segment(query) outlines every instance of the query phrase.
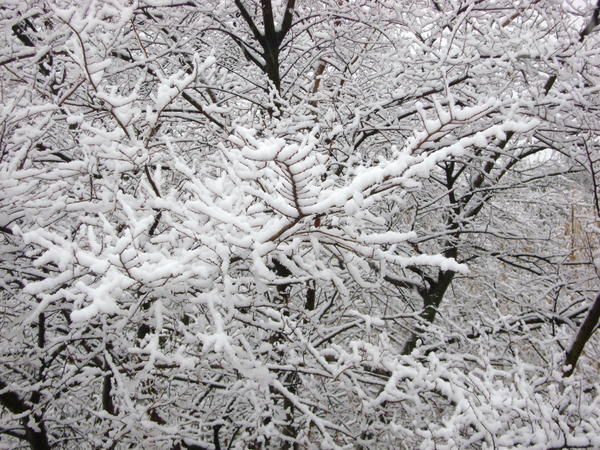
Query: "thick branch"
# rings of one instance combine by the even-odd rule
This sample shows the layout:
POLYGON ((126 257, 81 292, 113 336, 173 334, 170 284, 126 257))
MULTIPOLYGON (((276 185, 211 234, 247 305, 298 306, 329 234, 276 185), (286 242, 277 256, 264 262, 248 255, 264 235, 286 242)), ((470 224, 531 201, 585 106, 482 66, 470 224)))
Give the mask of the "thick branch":
POLYGON ((256 26, 252 18, 240 0, 235 0, 235 3, 242 17, 245 21, 249 27, 253 34, 256 40, 262 45, 264 45, 264 36, 260 32, 256 26))
POLYGON ((571 376, 576 366, 578 360, 586 344, 593 334, 600 319, 600 293, 598 295, 588 311, 587 315, 570 347, 566 353, 565 364, 567 368, 563 373, 565 377, 571 376))

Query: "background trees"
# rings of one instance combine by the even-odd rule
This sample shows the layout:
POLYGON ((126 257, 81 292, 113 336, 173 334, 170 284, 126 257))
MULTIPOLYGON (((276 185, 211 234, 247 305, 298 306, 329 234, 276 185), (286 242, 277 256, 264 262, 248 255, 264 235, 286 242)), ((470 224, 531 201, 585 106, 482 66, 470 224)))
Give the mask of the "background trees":
POLYGON ((598 443, 597 337, 589 341, 575 376, 563 378, 564 353, 597 291, 597 35, 593 33, 599 5, 550 2, 469 1, 465 2, 237 1, 229 2, 6 2, 1 10, 3 24, 1 146, 2 315, 0 383, 1 429, 9 446, 107 448, 241 448, 362 447, 367 448, 594 447, 598 443))

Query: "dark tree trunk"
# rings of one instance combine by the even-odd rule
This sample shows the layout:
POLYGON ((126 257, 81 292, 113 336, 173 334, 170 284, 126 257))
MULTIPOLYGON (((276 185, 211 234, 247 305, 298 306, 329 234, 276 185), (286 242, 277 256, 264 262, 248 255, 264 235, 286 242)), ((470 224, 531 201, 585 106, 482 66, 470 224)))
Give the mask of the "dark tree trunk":
POLYGON ((578 360, 586 344, 593 334, 597 326, 600 319, 600 295, 599 293, 594 302, 590 307, 586 316, 574 340, 566 353, 565 364, 566 368, 563 374, 566 377, 570 376, 574 371, 578 360))
MULTIPOLYGON (((420 293, 423 299, 423 308, 420 315, 421 318, 428 323, 433 323, 437 314, 438 308, 442 301, 447 290, 455 276, 455 272, 449 271, 440 271, 437 280, 433 283, 425 290, 420 293)), ((406 343, 403 349, 403 354, 408 355, 414 350, 420 337, 420 334, 414 333, 406 343)))

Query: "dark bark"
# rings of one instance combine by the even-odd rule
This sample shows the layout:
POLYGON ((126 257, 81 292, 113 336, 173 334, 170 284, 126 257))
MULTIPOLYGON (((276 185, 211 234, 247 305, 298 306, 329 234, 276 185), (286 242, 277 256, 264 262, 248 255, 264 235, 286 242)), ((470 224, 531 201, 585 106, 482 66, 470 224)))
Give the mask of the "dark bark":
POLYGON ((102 403, 103 409, 111 415, 115 415, 116 411, 112 397, 112 373, 104 376, 103 382, 102 393, 102 403))
MULTIPOLYGON (((295 408, 293 404, 287 397, 283 396, 282 401, 286 419, 285 423, 282 427, 282 434, 291 440, 282 442, 282 449, 286 450, 298 448, 296 443, 291 443, 297 438, 298 430, 294 424, 295 412, 295 408)), ((277 285, 277 299, 281 306, 283 315, 289 315, 289 307, 291 284, 286 283, 277 285)), ((283 376, 282 382, 293 395, 297 390, 296 386, 299 380, 297 374, 293 372, 283 376)), ((292 274, 289 269, 274 257, 272 263, 274 271, 279 278, 289 278, 292 274)), ((287 338, 285 334, 281 332, 276 332, 271 338, 271 343, 275 345, 281 345, 287 338)), ((280 350, 278 351, 281 362, 285 362, 286 355, 280 350)))
POLYGON ((50 450, 50 446, 48 441, 45 427, 42 422, 39 426, 39 430, 37 431, 29 427, 26 428, 26 438, 29 443, 32 450, 50 450))
POLYGON ((277 92, 281 91, 280 61, 279 58, 281 46, 285 37, 292 26, 293 13, 295 6, 295 0, 288 0, 282 23, 278 31, 275 25, 271 0, 261 0, 261 6, 264 29, 264 35, 260 32, 254 20, 240 0, 235 0, 235 3, 242 17, 250 29, 254 37, 261 47, 264 64, 259 64, 260 69, 266 74, 277 92))
POLYGON ((309 311, 313 311, 315 309, 316 303, 316 292, 315 288, 309 286, 307 289, 306 299, 305 306, 305 310, 309 311))
MULTIPOLYGON (((49 450, 50 447, 45 426, 39 415, 33 414, 33 421, 36 425, 35 429, 30 426, 29 416, 25 416, 21 421, 23 427, 25 431, 24 438, 29 444, 32 450, 49 450)), ((7 384, 0 380, 0 389, 3 393, 0 396, 0 404, 14 414, 23 414, 30 410, 29 406, 23 400, 18 394, 13 391, 8 390, 7 384)))
POLYGON ((213 428, 213 441, 215 448, 215 450, 221 450, 220 442, 219 437, 219 431, 222 425, 214 425, 213 428))
POLYGON ((28 410, 27 406, 19 396, 14 392, 7 389, 7 384, 0 380, 0 391, 2 392, 0 395, 0 404, 14 414, 20 414, 28 410))
MULTIPOLYGON (((449 271, 440 271, 436 281, 431 284, 427 289, 421 291, 421 295, 423 299, 423 308, 420 314, 421 318, 428 323, 433 323, 437 314, 438 309, 442 301, 447 290, 455 276, 455 272, 449 271)), ((414 333, 406 343, 403 350, 403 354, 410 354, 415 348, 420 337, 420 334, 414 333)))
POLYGON ((586 344, 593 334, 597 327, 600 317, 600 295, 599 293, 594 302, 590 307, 586 316, 574 340, 566 353, 565 364, 566 368, 563 374, 566 377, 570 376, 574 371, 579 358, 581 355, 586 344))

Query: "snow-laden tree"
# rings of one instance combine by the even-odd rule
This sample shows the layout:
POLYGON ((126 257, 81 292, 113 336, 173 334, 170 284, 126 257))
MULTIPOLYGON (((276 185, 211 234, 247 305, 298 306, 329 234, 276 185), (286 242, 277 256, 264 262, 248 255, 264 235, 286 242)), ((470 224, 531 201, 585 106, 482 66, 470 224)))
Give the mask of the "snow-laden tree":
POLYGON ((482 0, 456 1, 248 0, 8 1, 1 4, 0 221, 1 232, 0 425, 3 447, 60 448, 591 448, 600 445, 597 315, 590 306, 598 288, 598 38, 595 32, 600 5, 587 2, 482 0))

